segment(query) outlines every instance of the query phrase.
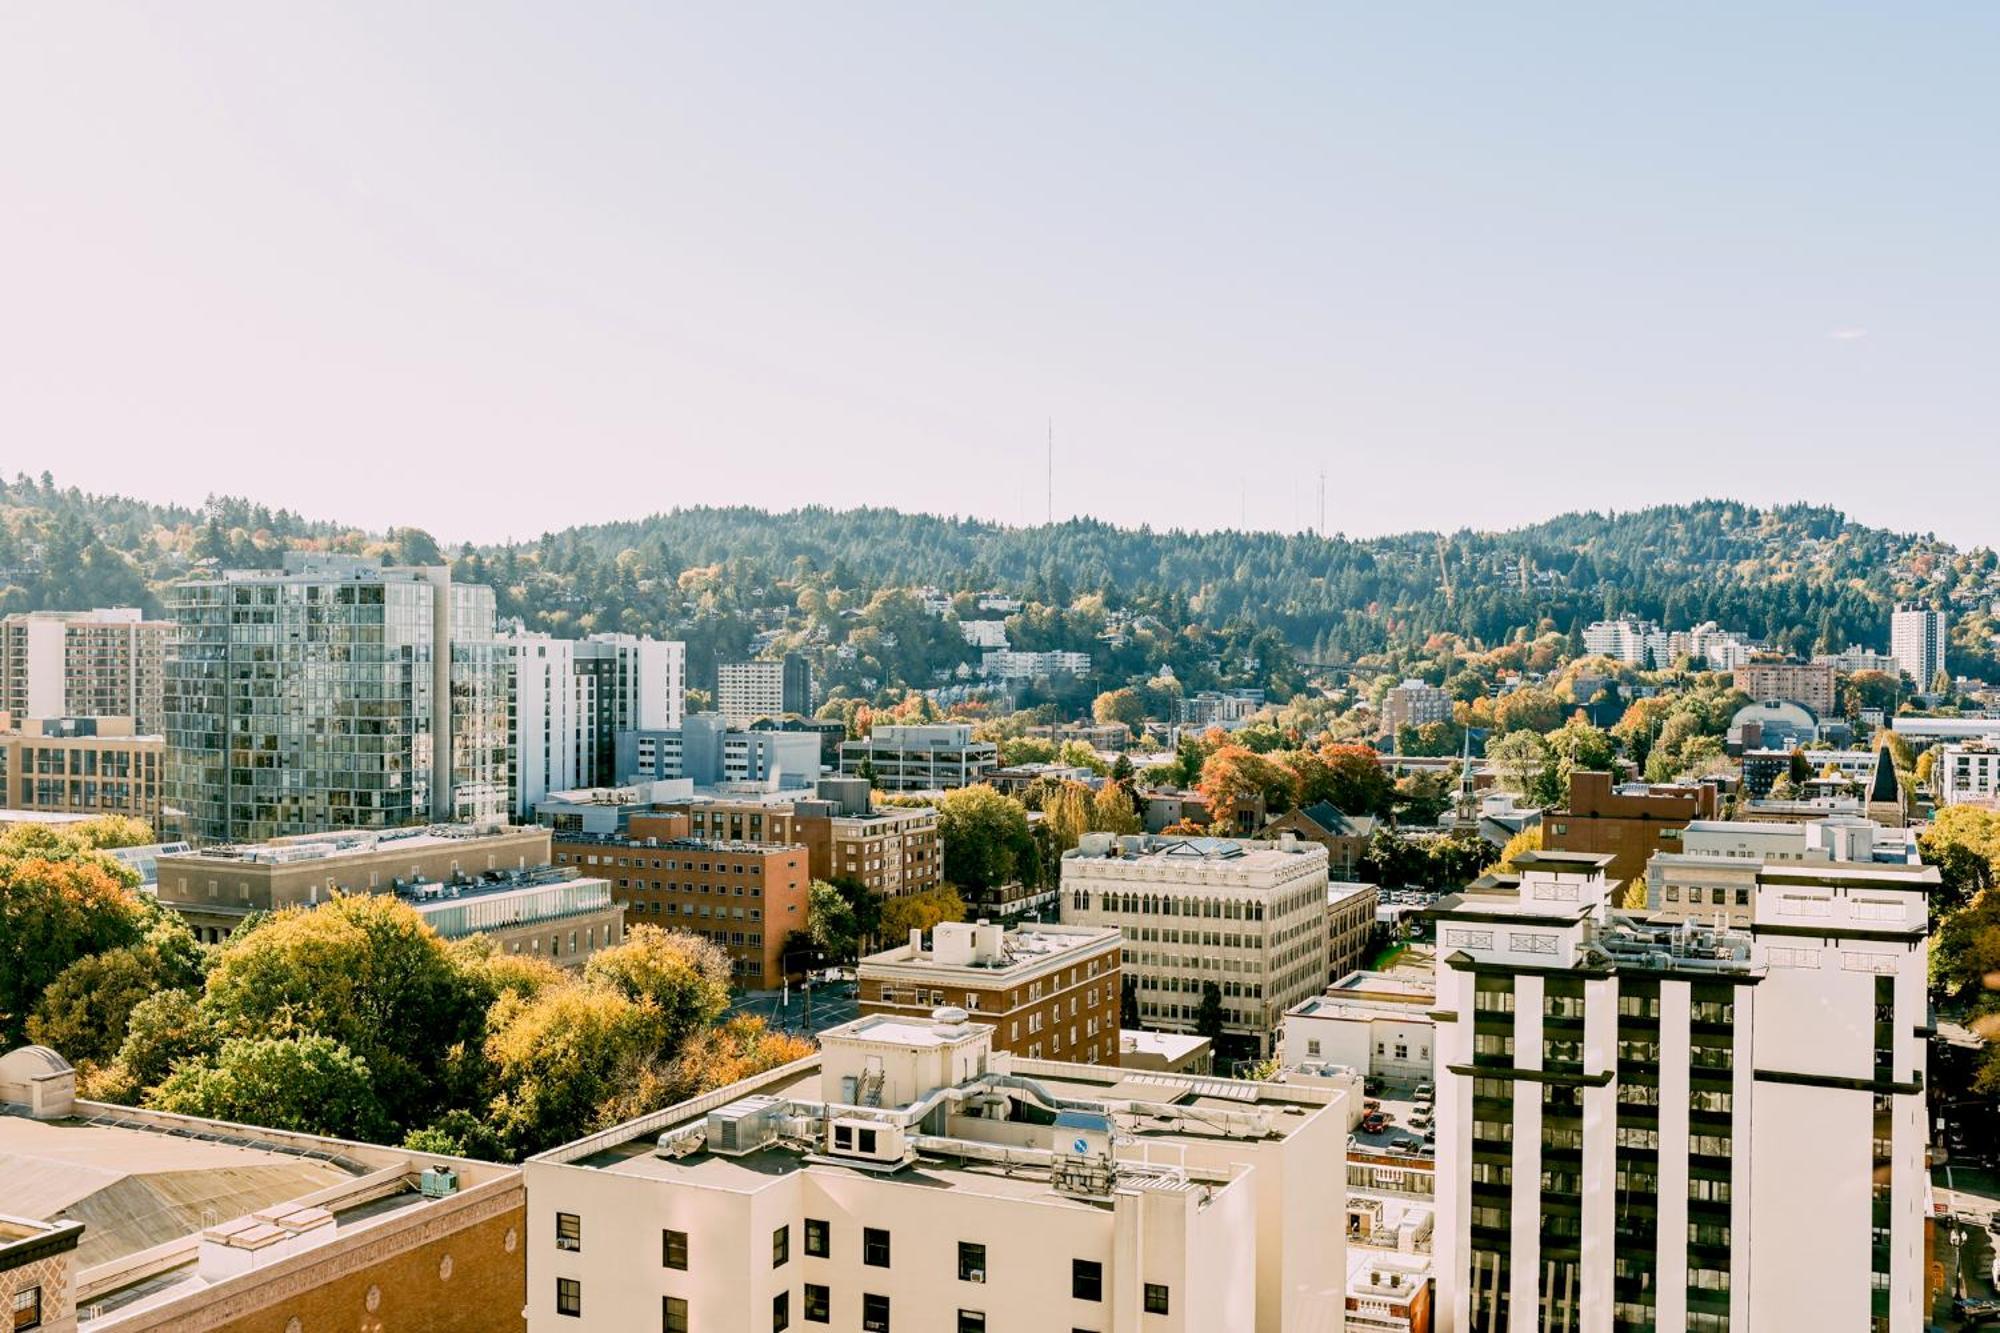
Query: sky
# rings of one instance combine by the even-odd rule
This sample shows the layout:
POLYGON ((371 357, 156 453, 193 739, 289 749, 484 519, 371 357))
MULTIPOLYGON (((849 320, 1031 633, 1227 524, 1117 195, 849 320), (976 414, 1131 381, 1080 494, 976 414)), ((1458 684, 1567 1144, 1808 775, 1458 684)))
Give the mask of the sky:
POLYGON ((1054 430, 1053 514, 1159 527, 1315 527, 1322 471, 1328 532, 1508 527, 1564 511, 1704 498, 1835 503, 1863 521, 1972 544, 2000 542, 2000 7, 1989 3, 1680 5, 702 3, 63 3, 0 6, 0 471, 188 504, 222 492, 372 528, 415 524, 448 541, 490 541, 694 504, 877 505, 1036 523, 1049 511, 1047 441, 1054 430))

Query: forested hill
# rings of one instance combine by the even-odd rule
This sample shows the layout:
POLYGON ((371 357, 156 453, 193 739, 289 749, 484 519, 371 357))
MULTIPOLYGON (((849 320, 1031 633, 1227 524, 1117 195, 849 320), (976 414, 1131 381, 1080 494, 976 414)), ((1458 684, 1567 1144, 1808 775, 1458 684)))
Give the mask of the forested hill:
MULTIPOLYGON (((1833 509, 1711 501, 1618 514, 1574 513, 1504 532, 1417 533, 1365 540, 1297 534, 1127 529, 1088 519, 1027 528, 886 510, 693 508, 632 521, 569 528, 514 546, 467 547, 454 554, 462 574, 495 584, 505 612, 558 632, 616 629, 707 638, 721 620, 857 613, 884 591, 933 585, 948 594, 996 588, 1052 610, 1149 612, 1170 627, 1279 631, 1300 656, 1332 661, 1415 643, 1443 631, 1489 646, 1539 626, 1566 632, 1608 614, 1632 612, 1678 627, 1711 620, 1796 650, 1885 643, 1888 610, 1911 596, 1982 614, 1997 594, 1995 554, 1859 525, 1833 509)), ((432 539, 414 528, 371 534, 225 496, 196 510, 61 489, 46 475, 0 483, 0 610, 140 601, 157 606, 157 588, 196 569, 275 565, 287 545, 376 552, 392 559, 440 559, 432 539)), ((1030 646, 1075 636, 1057 623, 1024 629, 1030 646)), ((736 631, 715 638, 716 651, 736 651, 736 631)))

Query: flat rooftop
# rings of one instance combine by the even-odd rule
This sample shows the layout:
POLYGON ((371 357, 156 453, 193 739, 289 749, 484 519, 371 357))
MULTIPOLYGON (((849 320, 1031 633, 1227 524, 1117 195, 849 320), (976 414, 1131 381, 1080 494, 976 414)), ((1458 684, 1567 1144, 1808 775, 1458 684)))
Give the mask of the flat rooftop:
POLYGON ((322 834, 301 835, 255 844, 220 844, 173 855, 163 859, 236 864, 284 865, 293 863, 350 859, 408 851, 430 851, 453 846, 465 846, 502 838, 546 835, 546 831, 535 826, 494 826, 435 824, 401 829, 335 831, 322 834))
POLYGON ((858 966, 863 969, 892 967, 941 972, 971 970, 986 974, 1003 974, 1016 968, 1028 968, 1070 955, 1122 943, 1122 934, 1117 927, 1074 926, 1027 924, 1003 930, 998 955, 976 953, 976 946, 968 941, 958 947, 966 956, 948 952, 941 957, 940 931, 954 928, 960 923, 949 923, 933 931, 931 947, 919 950, 907 943, 862 958, 858 966))

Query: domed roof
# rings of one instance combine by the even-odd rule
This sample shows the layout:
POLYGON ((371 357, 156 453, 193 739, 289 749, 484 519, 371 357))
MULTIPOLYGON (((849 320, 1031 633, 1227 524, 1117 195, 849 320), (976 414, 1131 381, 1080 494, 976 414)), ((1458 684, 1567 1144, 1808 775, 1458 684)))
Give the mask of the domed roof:
POLYGON ((0 1078, 24 1080, 74 1072, 73 1066, 56 1051, 43 1045, 26 1045, 0 1056, 0 1078))

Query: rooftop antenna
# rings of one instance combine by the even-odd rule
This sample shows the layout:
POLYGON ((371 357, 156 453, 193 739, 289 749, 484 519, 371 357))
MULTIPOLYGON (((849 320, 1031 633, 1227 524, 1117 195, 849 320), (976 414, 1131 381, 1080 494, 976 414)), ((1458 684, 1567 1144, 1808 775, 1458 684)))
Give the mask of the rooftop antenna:
POLYGON ((1326 534, 1326 473, 1324 467, 1319 470, 1317 498, 1318 502, 1318 534, 1323 540, 1326 534))
POLYGON ((1053 525, 1053 424, 1051 415, 1048 422, 1047 451, 1047 523, 1053 525))

